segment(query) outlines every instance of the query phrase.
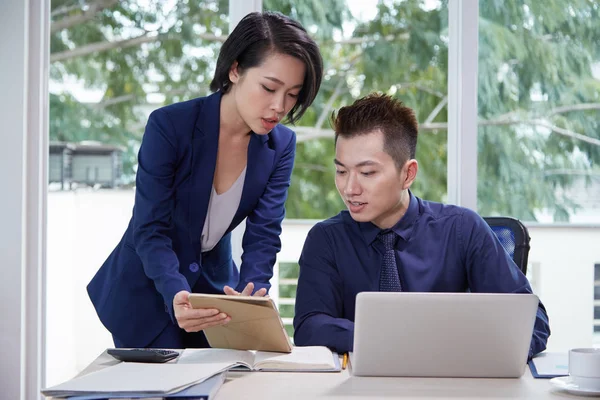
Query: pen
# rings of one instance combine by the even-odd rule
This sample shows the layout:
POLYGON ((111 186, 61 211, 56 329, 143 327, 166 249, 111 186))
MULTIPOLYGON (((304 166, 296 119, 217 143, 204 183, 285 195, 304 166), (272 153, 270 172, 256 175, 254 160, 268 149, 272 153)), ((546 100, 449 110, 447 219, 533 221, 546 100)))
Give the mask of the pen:
POLYGON ((342 369, 345 370, 347 366, 348 360, 348 353, 344 353, 343 358, 342 365, 342 369))

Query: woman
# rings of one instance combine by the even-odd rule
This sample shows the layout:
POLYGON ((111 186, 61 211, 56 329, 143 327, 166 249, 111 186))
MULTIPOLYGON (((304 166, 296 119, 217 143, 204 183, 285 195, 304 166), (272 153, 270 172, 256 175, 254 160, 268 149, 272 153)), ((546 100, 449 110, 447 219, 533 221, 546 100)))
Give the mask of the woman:
POLYGON ((279 123, 286 115, 292 124, 304 113, 317 94, 322 78, 322 59, 317 46, 300 24, 279 13, 251 13, 240 21, 221 48, 211 89, 216 92, 209 96, 167 106, 155 111, 150 115, 139 152, 135 202, 132 218, 123 238, 86 288, 102 322, 112 334, 116 347, 148 347, 167 348, 208 347, 202 328, 229 323, 229 318, 216 310, 191 308, 188 299, 189 292, 239 294, 264 296, 267 292, 280 242, 281 223, 295 155, 295 134, 279 123), (240 273, 232 260, 230 232, 247 216, 240 273))

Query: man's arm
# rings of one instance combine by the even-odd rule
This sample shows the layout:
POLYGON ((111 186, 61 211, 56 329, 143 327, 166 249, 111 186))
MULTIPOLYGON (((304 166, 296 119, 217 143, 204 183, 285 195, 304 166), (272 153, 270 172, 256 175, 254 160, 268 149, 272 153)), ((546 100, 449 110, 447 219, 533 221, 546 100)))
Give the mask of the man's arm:
MULTIPOLYGON (((527 279, 505 250, 494 233, 484 220, 479 215, 467 209, 462 216, 459 232, 460 237, 466 259, 466 266, 469 285, 472 292, 497 293, 532 293, 531 287, 527 279)), ((549 322, 545 307, 540 301, 538 307, 529 354, 530 358, 546 349, 546 345, 550 332, 549 322)))
POLYGON ((299 262, 300 270, 296 299, 294 323, 295 332, 294 337, 295 344, 301 346, 325 346, 339 353, 353 351, 354 322, 343 318, 343 282, 336 266, 331 243, 324 231, 323 227, 318 224, 308 233, 299 262))

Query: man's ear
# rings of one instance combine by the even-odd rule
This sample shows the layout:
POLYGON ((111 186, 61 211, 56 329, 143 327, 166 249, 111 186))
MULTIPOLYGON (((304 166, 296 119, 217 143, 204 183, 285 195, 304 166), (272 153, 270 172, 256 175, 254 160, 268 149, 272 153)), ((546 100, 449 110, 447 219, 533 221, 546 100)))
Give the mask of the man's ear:
POLYGON ((418 163, 416 159, 411 159, 406 162, 404 166, 403 171, 405 171, 403 185, 403 189, 409 189, 412 184, 416 178, 418 171, 418 163))
POLYGON ((240 77, 239 69, 239 65, 237 61, 234 61, 230 68, 229 73, 229 79, 232 83, 236 83, 239 81, 240 77))

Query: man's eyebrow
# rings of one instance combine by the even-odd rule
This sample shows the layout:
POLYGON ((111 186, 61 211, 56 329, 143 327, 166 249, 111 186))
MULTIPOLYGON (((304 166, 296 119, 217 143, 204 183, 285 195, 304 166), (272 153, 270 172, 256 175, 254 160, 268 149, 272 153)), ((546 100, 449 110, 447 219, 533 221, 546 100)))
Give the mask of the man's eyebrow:
MULTIPOLYGON (((286 84, 282 81, 274 77, 264 76, 264 78, 272 81, 276 83, 281 85, 285 85, 286 84)), ((302 83, 300 84, 298 84, 292 87, 292 89, 299 88, 300 88, 304 85, 302 83)))
POLYGON ((356 167, 368 166, 377 165, 378 163, 374 161, 370 160, 365 160, 367 161, 363 161, 357 164, 356 163, 356 167))
MULTIPOLYGON (((370 160, 366 160, 356 164, 355 167, 360 167, 367 166, 378 165, 378 163, 374 161, 370 160)), ((334 159, 334 163, 342 167, 346 167, 345 165, 338 160, 336 159, 334 159)))

